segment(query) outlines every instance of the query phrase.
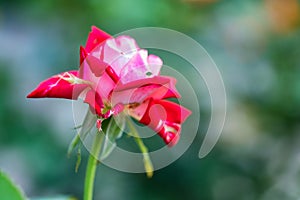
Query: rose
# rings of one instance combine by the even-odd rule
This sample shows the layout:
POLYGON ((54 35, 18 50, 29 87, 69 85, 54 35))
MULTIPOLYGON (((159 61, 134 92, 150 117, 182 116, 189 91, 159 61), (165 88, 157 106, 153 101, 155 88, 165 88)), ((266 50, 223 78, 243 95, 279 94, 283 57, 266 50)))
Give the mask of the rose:
POLYGON ((148 55, 147 50, 140 49, 134 39, 128 36, 121 36, 114 38, 96 27, 93 26, 86 43, 85 47, 80 46, 80 67, 78 71, 69 71, 53 76, 39 84, 37 88, 26 97, 31 98, 45 98, 43 97, 74 99, 83 98, 85 103, 89 104, 91 111, 98 116, 97 127, 101 130, 102 121, 113 115, 117 115, 122 112, 138 120, 139 122, 148 126, 158 133, 169 146, 176 144, 179 138, 181 129, 181 125, 191 113, 189 110, 178 104, 167 100, 169 98, 181 98, 175 87, 176 81, 173 77, 159 75, 163 63, 161 59, 154 55, 148 55))

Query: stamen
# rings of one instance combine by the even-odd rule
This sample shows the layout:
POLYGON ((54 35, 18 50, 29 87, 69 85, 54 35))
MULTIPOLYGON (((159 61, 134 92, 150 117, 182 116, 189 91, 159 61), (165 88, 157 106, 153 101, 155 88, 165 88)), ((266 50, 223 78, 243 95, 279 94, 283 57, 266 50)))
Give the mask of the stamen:
POLYGON ((72 84, 84 84, 93 85, 93 83, 89 81, 82 79, 79 78, 74 75, 69 73, 70 72, 66 72, 62 75, 58 75, 59 79, 60 78, 56 84, 61 80, 64 80, 72 84))

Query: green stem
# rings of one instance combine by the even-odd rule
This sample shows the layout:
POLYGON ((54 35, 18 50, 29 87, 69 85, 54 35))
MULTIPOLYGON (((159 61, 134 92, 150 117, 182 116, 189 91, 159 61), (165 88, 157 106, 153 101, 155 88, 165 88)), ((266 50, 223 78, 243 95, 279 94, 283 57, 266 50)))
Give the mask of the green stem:
POLYGON ((131 119, 127 118, 127 124, 128 124, 132 135, 133 135, 136 142, 140 149, 143 154, 143 159, 145 170, 147 174, 147 177, 150 178, 153 176, 153 167, 148 151, 148 149, 143 142, 134 126, 130 120, 131 119))
POLYGON ((95 137, 91 152, 90 153, 86 170, 85 180, 84 189, 84 200, 92 200, 93 198, 94 179, 95 179, 96 170, 98 162, 97 157, 100 152, 104 134, 102 133, 97 132, 95 137))

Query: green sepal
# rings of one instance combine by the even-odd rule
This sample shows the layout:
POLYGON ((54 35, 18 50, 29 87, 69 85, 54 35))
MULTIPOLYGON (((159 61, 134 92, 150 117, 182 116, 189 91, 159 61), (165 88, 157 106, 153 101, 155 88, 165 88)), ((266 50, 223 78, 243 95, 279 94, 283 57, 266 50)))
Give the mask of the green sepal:
POLYGON ((127 123, 133 137, 143 155, 143 161, 146 174, 148 178, 151 178, 153 176, 153 172, 154 170, 152 162, 149 154, 148 149, 143 142, 142 138, 140 138, 140 137, 132 122, 131 123, 131 119, 127 118, 127 123))
POLYGON ((77 174, 80 165, 81 163, 81 148, 79 145, 77 152, 77 158, 75 167, 75 171, 77 174))
POLYGON ((86 136, 90 131, 96 123, 97 118, 88 108, 88 110, 84 119, 82 125, 79 126, 74 129, 79 129, 78 133, 75 136, 71 142, 68 148, 68 156, 70 156, 75 147, 79 144, 80 141, 85 139, 86 136))
POLYGON ((103 131, 105 134, 105 136, 102 150, 100 156, 100 160, 107 158, 116 146, 116 140, 120 138, 122 136, 124 128, 125 128, 125 120, 124 116, 120 115, 117 117, 112 117, 108 119, 103 121, 103 122, 107 121, 108 123, 109 124, 104 123, 102 127, 103 131))

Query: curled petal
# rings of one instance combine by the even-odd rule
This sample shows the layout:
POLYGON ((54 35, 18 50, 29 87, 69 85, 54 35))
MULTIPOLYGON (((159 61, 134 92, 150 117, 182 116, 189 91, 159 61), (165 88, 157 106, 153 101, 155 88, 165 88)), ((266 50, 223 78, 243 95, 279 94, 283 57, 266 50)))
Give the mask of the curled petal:
POLYGON ((79 77, 92 83, 92 88, 104 99, 108 100, 110 92, 112 91, 115 86, 118 81, 119 83, 119 77, 111 67, 101 60, 95 57, 95 56, 91 54, 86 57, 86 58, 81 65, 79 71, 79 77))
POLYGON ((120 37, 108 39, 105 43, 104 43, 102 48, 100 48, 100 59, 109 64, 114 70, 117 74, 119 76, 122 69, 128 62, 136 53, 139 48, 135 40, 132 38, 128 36, 118 36, 120 37))
POLYGON ((164 142, 170 146, 172 146, 176 144, 179 138, 181 129, 181 125, 187 118, 192 112, 178 104, 168 101, 164 100, 160 100, 150 99, 150 100, 131 110, 131 116, 139 120, 139 122, 148 126, 159 134, 163 138, 164 142))
POLYGON ((152 55, 148 57, 148 51, 142 49, 137 51, 137 52, 122 69, 120 73, 120 75, 122 83, 126 83, 137 80, 141 79, 150 78, 158 75, 161 67, 162 66, 162 62, 159 58, 152 55))
POLYGON ((102 119, 97 119, 96 124, 96 126, 99 132, 103 131, 102 130, 102 119))
POLYGON ((149 66, 150 70, 151 71, 153 75, 159 75, 161 67, 163 64, 162 60, 158 56, 150 54, 147 59, 148 61, 149 66))
POLYGON ((111 66, 108 66, 105 71, 108 75, 113 81, 113 82, 117 84, 119 82, 120 78, 116 73, 111 66))
POLYGON ((95 60, 95 62, 91 60, 97 59, 96 58, 90 55, 89 55, 85 61, 82 64, 79 71, 80 77, 81 78, 88 81, 92 83, 91 85, 92 89, 98 93, 103 100, 107 100, 109 99, 109 95, 115 86, 115 81, 119 80, 118 79, 111 67, 102 65, 100 61, 95 60), (88 59, 89 56, 93 57, 93 59, 88 59))
POLYGON ((175 79, 170 77, 162 76, 158 76, 151 78, 141 79, 124 84, 120 83, 116 86, 111 95, 112 103, 114 104, 119 103, 126 104, 137 103, 141 103, 147 99, 151 98, 156 99, 160 99, 174 97, 178 98, 180 96, 177 91, 175 87, 175 79))
POLYGON ((176 79, 171 77, 165 76, 159 76, 165 78, 169 79, 168 80, 168 83, 164 85, 157 90, 153 93, 151 94, 151 98, 156 99, 176 98, 180 98, 181 97, 177 90, 175 86, 176 84, 176 79))
POLYGON ((102 109, 104 108, 104 106, 103 102, 100 96, 93 90, 89 90, 86 94, 84 101, 85 103, 89 104, 90 109, 92 113, 97 114, 99 117, 102 113, 102 109))
POLYGON ((81 83, 78 82, 79 78, 78 77, 78 72, 76 71, 69 71, 51 77, 40 83, 37 88, 28 95, 27 98, 60 98, 73 99, 77 99, 81 92, 89 86, 89 85, 83 82, 81 83))
POLYGON ((105 32, 101 30, 95 26, 92 26, 92 29, 90 33, 89 34, 86 44, 85 49, 87 53, 89 53, 97 46, 102 43, 109 38, 111 38, 111 36, 105 32))
POLYGON ((80 46, 80 66, 84 60, 87 56, 88 54, 84 47, 80 46))
POLYGON ((98 59, 95 57, 91 55, 90 55, 86 57, 86 63, 84 63, 83 68, 89 67, 92 73, 94 73, 95 76, 98 77, 102 75, 108 66, 106 63, 99 59, 98 59))
POLYGON ((94 86, 96 92, 101 96, 103 100, 109 101, 111 92, 112 92, 115 86, 116 85, 114 81, 106 71, 99 79, 97 82, 93 82, 95 83, 94 86))

